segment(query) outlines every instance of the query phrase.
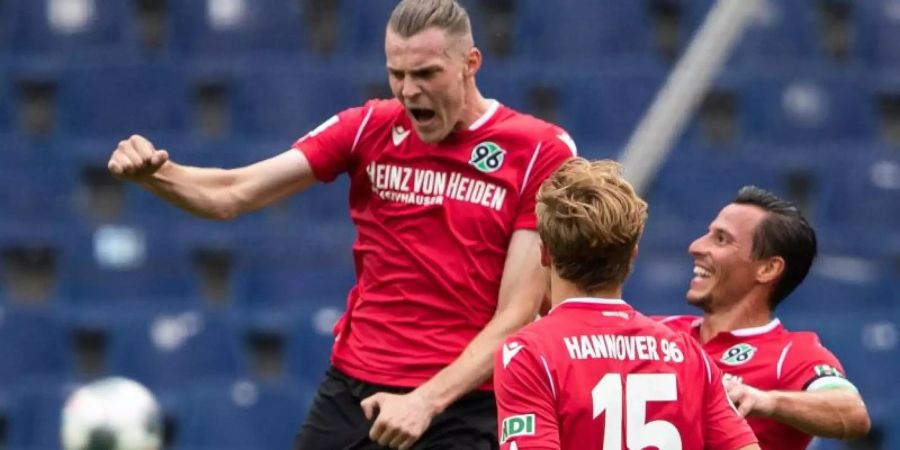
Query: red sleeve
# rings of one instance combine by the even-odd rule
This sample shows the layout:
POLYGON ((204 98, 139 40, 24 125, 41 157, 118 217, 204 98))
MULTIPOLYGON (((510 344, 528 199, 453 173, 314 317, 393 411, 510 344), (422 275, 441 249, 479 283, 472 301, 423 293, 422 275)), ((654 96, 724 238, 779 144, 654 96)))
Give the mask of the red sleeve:
POLYGON ((310 164, 316 179, 323 182, 331 182, 341 173, 348 170, 356 141, 372 112, 374 108, 373 102, 369 102, 363 107, 352 108, 339 113, 327 120, 294 143, 292 147, 303 152, 310 164))
POLYGON ((700 346, 693 339, 685 337, 693 356, 703 363, 704 378, 708 383, 704 392, 703 406, 704 416, 704 438, 707 450, 735 450, 759 442, 746 421, 738 412, 733 404, 727 396, 724 385, 722 371, 708 357, 700 346))
POLYGON ((558 130, 557 136, 550 140, 542 142, 540 147, 536 150, 526 171, 522 196, 520 200, 514 227, 516 229, 536 229, 536 216, 535 211, 536 197, 542 183, 564 162, 569 158, 576 155, 575 145, 569 135, 562 130, 558 130))
POLYGON ((501 450, 519 449, 552 450, 560 450, 559 426, 557 422, 553 389, 545 369, 533 352, 531 345, 515 338, 509 338, 495 355, 494 384, 498 414, 498 432, 501 450))
POLYGON ((820 342, 817 336, 812 333, 794 333, 795 337, 784 351, 783 365, 779 374, 779 389, 797 391, 813 389, 829 386, 842 386, 855 388, 845 377, 844 370, 838 359, 827 349, 820 342))

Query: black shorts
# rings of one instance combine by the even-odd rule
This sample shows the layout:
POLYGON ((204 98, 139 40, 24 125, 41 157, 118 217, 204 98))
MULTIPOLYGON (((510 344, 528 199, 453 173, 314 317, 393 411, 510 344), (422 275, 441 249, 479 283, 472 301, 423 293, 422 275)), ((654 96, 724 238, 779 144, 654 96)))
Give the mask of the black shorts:
MULTIPOLYGON (((370 440, 368 435, 373 422, 366 419, 360 405, 362 400, 378 392, 403 393, 411 389, 373 385, 350 377, 331 367, 320 385, 312 406, 294 444, 294 450, 380 450, 385 448, 370 440)), ((464 396, 434 418, 426 432, 411 450, 489 450, 498 449, 496 407, 493 393, 478 391, 464 396)))

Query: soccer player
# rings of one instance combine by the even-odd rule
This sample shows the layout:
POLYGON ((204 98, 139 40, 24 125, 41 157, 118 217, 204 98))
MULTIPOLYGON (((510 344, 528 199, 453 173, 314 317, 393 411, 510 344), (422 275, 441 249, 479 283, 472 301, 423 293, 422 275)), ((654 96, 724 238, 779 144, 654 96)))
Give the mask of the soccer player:
POLYGON ((549 449, 616 450, 653 448, 660 450, 720 450, 759 449, 754 434, 726 397, 722 374, 695 341, 640 314, 621 299, 622 286, 628 275, 647 216, 647 204, 636 195, 630 184, 621 177, 619 164, 609 161, 590 162, 581 158, 572 158, 544 183, 537 200, 538 231, 542 240, 541 259, 548 280, 552 310, 548 315, 510 336, 495 357, 494 381, 498 407, 500 443, 503 450, 549 449))
POLYGON ((206 218, 228 219, 265 206, 318 182, 330 182, 343 173, 351 179, 350 212, 358 233, 353 247, 358 281, 349 294, 346 312, 336 326, 332 362, 296 442, 296 449, 391 448, 408 449, 418 441, 422 448, 496 449, 496 409, 490 381, 493 352, 508 334, 534 319, 544 294, 534 207, 539 184, 576 151, 574 143, 562 129, 512 110, 480 94, 475 80, 483 55, 474 45, 468 14, 455 0, 406 0, 399 2, 388 21, 385 41, 388 79, 395 99, 371 101, 339 113, 296 141, 292 149, 264 161, 232 170, 188 167, 169 160, 169 154, 138 135, 119 143, 107 166, 118 177, 135 182, 180 207, 206 218))
POLYGON ((703 317, 673 316, 658 319, 671 328, 689 333, 698 341, 726 374, 730 397, 750 423, 764 450, 799 450, 807 447, 813 436, 847 439, 860 437, 868 433, 870 422, 866 408, 855 386, 845 378, 843 368, 835 356, 820 343, 816 334, 811 332, 789 332, 774 316, 774 310, 805 278, 817 252, 815 232, 795 206, 764 190, 754 187, 743 187, 732 203, 724 207, 710 225, 707 233, 693 242, 688 250, 694 259, 694 275, 687 293, 687 302, 703 310, 703 317))

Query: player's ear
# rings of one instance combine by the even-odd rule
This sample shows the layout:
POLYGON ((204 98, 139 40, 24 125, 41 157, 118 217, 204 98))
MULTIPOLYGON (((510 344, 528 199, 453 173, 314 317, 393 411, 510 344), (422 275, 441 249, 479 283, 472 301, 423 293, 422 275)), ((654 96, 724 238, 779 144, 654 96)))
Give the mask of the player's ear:
POLYGON ((483 58, 482 54, 478 48, 473 46, 468 49, 466 53, 465 60, 465 64, 464 73, 467 78, 474 77, 480 68, 482 64, 483 58))
POLYGON ((550 268, 552 261, 552 259, 546 246, 541 241, 540 246, 541 259, 540 257, 541 266, 545 268, 550 268))
POLYGON ((771 283, 777 281, 783 273, 785 269, 785 261, 783 257, 779 256, 775 256, 762 261, 761 265, 757 268, 757 280, 761 283, 771 283))

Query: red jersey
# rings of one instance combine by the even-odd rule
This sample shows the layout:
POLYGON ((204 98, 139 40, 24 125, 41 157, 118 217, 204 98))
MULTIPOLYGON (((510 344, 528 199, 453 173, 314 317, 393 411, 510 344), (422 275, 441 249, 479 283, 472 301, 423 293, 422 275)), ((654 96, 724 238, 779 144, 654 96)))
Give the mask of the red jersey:
POLYGON ((727 398, 720 371, 709 360, 698 344, 682 333, 677 333, 638 313, 621 299, 567 299, 540 320, 525 327, 508 339, 496 357, 494 376, 502 450, 551 449, 615 450, 654 448, 658 450, 734 450, 756 442, 755 436, 727 398))
POLYGON ((348 296, 347 310, 335 327, 336 339, 332 354, 332 365, 350 376, 374 384, 416 387, 453 362, 494 315, 510 237, 516 229, 536 229, 535 204, 539 185, 575 151, 574 143, 562 129, 491 101, 489 110, 467 129, 456 131, 439 144, 421 142, 401 104, 396 100, 374 100, 337 114, 294 144, 306 156, 318 181, 328 182, 345 172, 350 178, 350 215, 358 232, 353 248, 357 281, 348 296))
MULTIPOLYGON (((726 375, 757 389, 795 391, 810 390, 841 385, 856 389, 843 375, 844 371, 838 359, 820 343, 817 334, 810 332, 790 332, 783 327, 779 320, 775 319, 767 325, 760 327, 734 330, 730 332, 719 333, 702 346, 726 375)), ((761 449, 766 450, 799 450, 807 448, 813 437, 794 428, 771 419, 751 417, 748 422, 759 439, 761 449)), ((688 333, 699 342, 700 338, 699 332, 702 318, 695 316, 671 316, 654 318, 674 330, 688 333)))

